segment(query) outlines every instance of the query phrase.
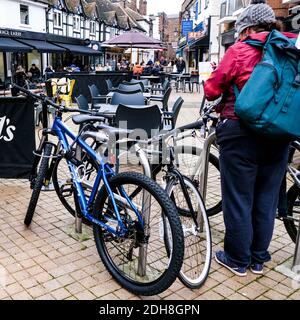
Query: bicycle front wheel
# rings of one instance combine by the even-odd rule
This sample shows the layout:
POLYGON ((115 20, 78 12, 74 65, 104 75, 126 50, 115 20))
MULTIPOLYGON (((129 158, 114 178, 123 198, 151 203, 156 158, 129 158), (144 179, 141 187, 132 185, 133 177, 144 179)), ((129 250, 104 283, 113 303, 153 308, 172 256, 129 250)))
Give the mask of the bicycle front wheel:
MULTIPOLYGON (((102 261, 112 276, 127 290, 135 294, 147 296, 158 294, 170 287, 176 279, 180 271, 183 259, 183 234, 180 222, 173 203, 162 188, 152 180, 138 173, 121 173, 109 181, 112 192, 120 197, 120 190, 124 190, 143 218, 144 225, 142 228, 136 214, 123 195, 123 201, 117 200, 117 206, 123 222, 128 231, 125 237, 118 237, 107 232, 98 225, 94 225, 94 235, 97 248, 102 261)), ((105 187, 102 187, 97 197, 94 208, 94 218, 116 227, 116 214, 113 208, 112 201, 105 187)))
POLYGON ((47 183, 49 182, 45 181, 46 176, 49 165, 50 158, 52 150, 52 145, 46 144, 42 157, 40 164, 40 165, 36 179, 32 183, 32 189, 33 189, 31 197, 25 218, 24 223, 28 228, 31 224, 36 208, 42 187, 47 183))
POLYGON ((288 192, 287 198, 288 204, 288 217, 283 219, 285 227, 290 237, 295 244, 297 239, 298 230, 300 215, 300 188, 295 185, 291 187, 291 188, 288 192))
POLYGON ((190 200, 190 204, 194 212, 194 219, 191 213, 190 207, 184 195, 183 190, 178 178, 174 178, 170 180, 167 186, 167 192, 175 203, 176 207, 185 208, 184 212, 189 212, 189 215, 181 215, 179 210, 179 214, 183 230, 184 238, 184 244, 185 250, 182 268, 179 275, 179 279, 188 287, 192 289, 200 288, 205 282, 208 276, 211 264, 212 248, 212 242, 209 222, 203 201, 199 192, 191 180, 185 177, 182 177, 190 200))
MULTIPOLYGON (((219 160, 214 154, 210 153, 209 158, 209 162, 207 184, 206 201, 206 205, 207 215, 211 217, 218 214, 222 212, 222 200, 220 171, 219 164, 219 160)), ((176 157, 176 163, 181 174, 187 177, 192 180, 194 185, 199 189, 199 170, 200 160, 202 149, 197 147, 191 146, 179 145, 174 148, 175 153, 176 157)))

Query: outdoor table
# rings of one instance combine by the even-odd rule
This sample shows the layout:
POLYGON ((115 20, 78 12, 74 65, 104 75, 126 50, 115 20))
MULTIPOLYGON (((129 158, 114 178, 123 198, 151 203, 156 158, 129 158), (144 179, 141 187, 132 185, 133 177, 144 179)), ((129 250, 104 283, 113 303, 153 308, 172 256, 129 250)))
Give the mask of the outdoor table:
POLYGON ((160 76, 147 75, 149 76, 143 75, 145 76, 140 76, 140 79, 143 80, 143 79, 147 79, 152 83, 156 83, 160 82, 160 76))

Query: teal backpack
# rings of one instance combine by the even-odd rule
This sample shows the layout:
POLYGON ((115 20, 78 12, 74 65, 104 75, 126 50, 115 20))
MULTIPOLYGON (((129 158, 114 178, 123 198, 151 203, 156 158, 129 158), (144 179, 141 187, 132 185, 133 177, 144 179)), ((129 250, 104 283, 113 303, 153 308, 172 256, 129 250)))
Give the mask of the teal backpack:
POLYGON ((247 126, 257 132, 275 139, 291 140, 295 140, 300 137, 300 52, 295 45, 296 39, 289 39, 278 31, 274 30, 269 35, 267 42, 263 43, 257 40, 246 40, 245 43, 258 47, 263 48, 264 52, 262 60, 254 69, 253 73, 240 93, 236 85, 234 87, 235 94, 237 98, 235 106, 235 113, 247 126))

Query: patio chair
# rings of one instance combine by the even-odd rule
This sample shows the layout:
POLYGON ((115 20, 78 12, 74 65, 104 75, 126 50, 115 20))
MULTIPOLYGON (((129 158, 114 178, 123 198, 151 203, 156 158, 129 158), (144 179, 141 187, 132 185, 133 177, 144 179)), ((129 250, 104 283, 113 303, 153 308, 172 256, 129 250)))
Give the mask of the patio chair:
POLYGON ((191 75, 191 77, 190 81, 191 85, 192 93, 194 92, 194 86, 196 86, 197 93, 198 91, 200 94, 200 82, 199 75, 191 75))
POLYGON ((79 109, 87 111, 90 109, 88 101, 86 97, 82 95, 81 95, 77 97, 75 97, 75 100, 77 104, 79 109))
POLYGON ((164 112, 164 129, 169 131, 175 129, 177 120, 184 101, 181 97, 179 97, 174 104, 172 110, 172 112, 164 112))
POLYGON ((122 122, 126 122, 127 129, 131 130, 140 129, 144 130, 147 133, 148 137, 141 137, 141 139, 145 138, 146 139, 151 137, 157 135, 162 127, 163 123, 162 118, 162 114, 159 107, 157 105, 141 107, 136 108, 131 106, 127 106, 123 104, 120 104, 117 110, 115 119, 117 126, 120 126, 122 122))
POLYGON ((123 81, 122 85, 125 85, 129 87, 135 87, 135 88, 139 85, 141 88, 143 92, 145 92, 145 88, 143 82, 141 81, 134 83, 123 81))
POLYGON ((63 94, 59 95, 59 100, 60 102, 64 101, 66 105, 66 106, 70 106, 72 103, 72 97, 75 84, 76 81, 73 78, 70 82, 69 88, 67 88, 67 90, 65 94, 63 94))
POLYGON ((132 83, 138 83, 142 82, 145 88, 150 86, 150 81, 148 79, 144 79, 140 80, 133 79, 129 82, 132 83))
POLYGON ((155 86, 152 87, 151 92, 154 93, 158 92, 162 94, 164 94, 166 91, 170 86, 170 81, 167 79, 165 79, 164 83, 160 86, 157 87, 155 86))
POLYGON ((112 81, 110 79, 106 79, 105 81, 107 86, 107 93, 114 91, 116 89, 113 85, 112 81))
POLYGON ((150 97, 150 101, 158 102, 162 103, 162 107, 163 111, 168 111, 168 104, 170 96, 172 91, 171 87, 169 87, 164 94, 165 95, 155 95, 150 97))
POLYGON ((126 105, 145 105, 145 99, 142 92, 139 90, 131 92, 122 92, 118 90, 113 94, 113 95, 110 103, 113 105, 125 104, 126 105))
POLYGON ((107 96, 102 96, 97 86, 95 85, 90 85, 92 86, 88 86, 92 100, 92 109, 96 109, 98 108, 97 105, 102 103, 106 103, 107 96))
POLYGON ((140 90, 142 92, 144 92, 144 86, 140 83, 138 84, 129 85, 121 84, 119 85, 118 89, 123 91, 130 92, 140 90))

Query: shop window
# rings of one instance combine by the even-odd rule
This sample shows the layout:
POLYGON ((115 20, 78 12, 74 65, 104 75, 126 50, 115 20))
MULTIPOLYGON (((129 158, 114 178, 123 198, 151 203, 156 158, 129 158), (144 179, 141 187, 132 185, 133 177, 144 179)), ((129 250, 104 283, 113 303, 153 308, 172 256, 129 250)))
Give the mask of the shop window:
POLYGON ((73 30, 76 32, 80 32, 80 18, 78 17, 73 17, 73 30))
POLYGON ((54 12, 54 26, 60 28, 62 28, 62 13, 58 12, 54 12))
POLYGON ((90 34, 95 34, 96 32, 96 26, 94 21, 91 21, 90 24, 90 34))
POLYGON ((2 82, 3 83, 5 78, 4 65, 4 56, 2 52, 0 52, 0 82, 2 82))
POLYGON ((26 5, 20 4, 20 20, 21 24, 29 25, 29 7, 26 5))

